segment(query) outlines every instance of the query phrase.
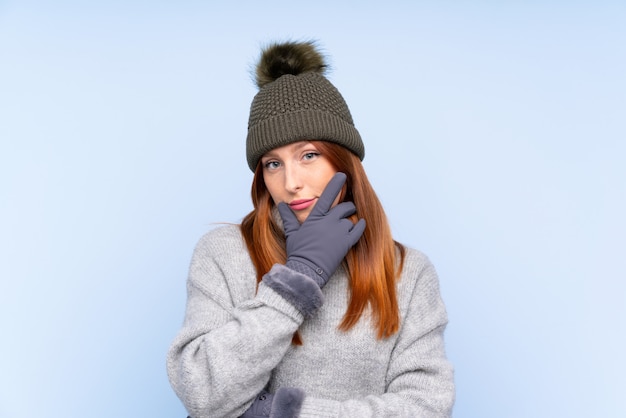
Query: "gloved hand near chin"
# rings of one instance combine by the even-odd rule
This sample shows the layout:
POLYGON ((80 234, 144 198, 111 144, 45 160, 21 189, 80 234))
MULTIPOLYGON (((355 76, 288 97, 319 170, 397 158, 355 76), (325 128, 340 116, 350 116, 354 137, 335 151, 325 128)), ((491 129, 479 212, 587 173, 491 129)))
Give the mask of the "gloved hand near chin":
POLYGON ((250 407, 240 418, 297 418, 304 399, 304 393, 301 389, 291 388, 280 388, 274 395, 266 391, 262 391, 255 399, 253 403, 250 407))
POLYGON ((311 317, 323 303, 323 296, 321 289, 339 266, 351 247, 355 245, 365 231, 365 220, 361 219, 355 225, 348 217, 357 211, 352 202, 343 202, 332 208, 333 203, 346 181, 346 174, 337 172, 328 184, 305 221, 301 225, 288 205, 282 202, 278 204, 278 210, 283 220, 286 243, 287 260, 285 265, 276 264, 263 278, 263 282, 286 299, 306 318, 311 317))
POLYGON ((319 198, 306 220, 301 225, 295 215, 286 203, 282 202, 278 204, 278 209, 283 221, 286 239, 287 267, 310 277, 322 288, 338 267, 351 247, 355 245, 362 235, 365 229, 365 219, 360 219, 355 225, 347 217, 357 212, 353 202, 343 202, 334 207, 332 205, 346 181, 345 173, 338 172, 332 178, 319 198))

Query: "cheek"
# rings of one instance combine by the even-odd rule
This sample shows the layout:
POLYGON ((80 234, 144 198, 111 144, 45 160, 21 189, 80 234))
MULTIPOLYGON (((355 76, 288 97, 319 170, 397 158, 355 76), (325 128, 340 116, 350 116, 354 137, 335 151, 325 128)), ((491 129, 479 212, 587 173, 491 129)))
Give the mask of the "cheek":
MULTIPOLYGON (((336 173, 337 171, 330 167, 326 167, 318 173, 316 178, 317 182, 317 189, 320 195, 324 191, 330 181, 336 173)), ((339 193, 338 197, 334 200, 333 207, 340 201, 339 197, 344 193, 339 193)))
POLYGON ((281 200, 279 193, 274 181, 268 179, 264 179, 265 185, 267 190, 275 204, 279 203, 281 200))
POLYGON ((279 201, 279 197, 276 194, 272 192, 272 190, 268 188, 268 191, 272 200, 273 200, 274 204, 278 204, 280 200, 279 201))

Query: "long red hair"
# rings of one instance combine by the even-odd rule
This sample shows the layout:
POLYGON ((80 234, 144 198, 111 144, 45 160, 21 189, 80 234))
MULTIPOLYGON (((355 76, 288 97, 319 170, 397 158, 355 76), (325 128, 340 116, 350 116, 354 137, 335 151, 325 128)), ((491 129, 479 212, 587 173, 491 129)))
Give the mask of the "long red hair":
MULTIPOLYGON (((372 311, 372 322, 379 339, 389 337, 398 331, 400 322, 395 283, 402 269, 405 251, 404 247, 393 240, 390 227, 381 204, 366 176, 365 171, 358 157, 344 147, 327 141, 311 141, 317 149, 336 169, 347 175, 346 185, 343 190, 341 200, 354 202, 357 211, 351 220, 365 219, 366 227, 362 236, 346 255, 344 262, 349 278, 350 297, 348 307, 339 326, 342 331, 350 330, 358 321, 369 304, 372 311)), ((242 233, 257 273, 257 281, 260 282, 263 276, 276 263, 285 263, 286 257, 284 232, 276 223, 272 214, 274 203, 264 183, 261 162, 255 170, 251 193, 254 209, 244 218, 241 224, 242 233)), ((294 343, 300 343, 299 335, 295 336, 294 343)))

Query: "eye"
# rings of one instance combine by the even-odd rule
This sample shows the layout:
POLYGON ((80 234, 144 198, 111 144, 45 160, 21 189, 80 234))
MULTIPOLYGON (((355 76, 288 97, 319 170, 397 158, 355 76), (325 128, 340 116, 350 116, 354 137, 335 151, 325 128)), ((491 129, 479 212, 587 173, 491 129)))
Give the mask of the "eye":
POLYGON ((310 151, 305 153, 304 154, 302 158, 304 159, 302 160, 308 161, 313 160, 319 156, 320 156, 320 153, 315 151, 310 151))
POLYGON ((275 160, 271 160, 269 161, 268 161, 263 164, 264 168, 268 170, 272 170, 277 169, 280 165, 281 164, 277 161, 275 160))

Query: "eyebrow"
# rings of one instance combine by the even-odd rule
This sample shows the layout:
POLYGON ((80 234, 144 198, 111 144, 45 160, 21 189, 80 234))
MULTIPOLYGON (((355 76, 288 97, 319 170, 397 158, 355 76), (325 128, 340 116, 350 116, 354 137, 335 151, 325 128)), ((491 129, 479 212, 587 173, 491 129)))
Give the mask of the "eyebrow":
MULTIPOLYGON (((302 140, 295 144, 294 151, 296 151, 300 150, 300 149, 312 144, 310 140, 302 140)), ((263 160, 263 158, 267 158, 276 157, 274 150, 270 150, 261 157, 263 160)))

